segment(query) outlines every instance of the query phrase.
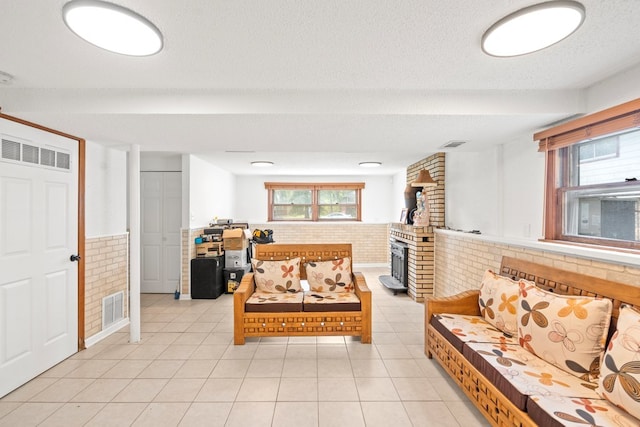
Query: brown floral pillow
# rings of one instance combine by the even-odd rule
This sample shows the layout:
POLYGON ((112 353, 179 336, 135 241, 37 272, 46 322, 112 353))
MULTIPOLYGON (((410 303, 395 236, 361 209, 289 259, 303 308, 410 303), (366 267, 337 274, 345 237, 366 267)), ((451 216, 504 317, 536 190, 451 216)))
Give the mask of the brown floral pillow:
POLYGON ((351 259, 348 257, 338 259, 329 261, 320 261, 308 262, 305 264, 307 280, 311 291, 318 292, 354 292, 354 287, 352 282, 351 259))
POLYGON ((519 341, 521 346, 553 365, 585 380, 593 382, 597 379, 600 369, 600 359, 604 351, 604 346, 610 322, 612 307, 612 300, 584 296, 560 295, 545 291, 536 287, 521 289, 517 312, 519 341))
POLYGON ((507 277, 501 276, 490 270, 486 270, 483 276, 480 290, 479 303, 481 313, 485 320, 494 326, 498 329, 511 336, 517 336, 517 328, 516 309, 519 291, 519 282, 513 280, 507 277))
POLYGON ((640 312, 629 306, 622 306, 618 318, 617 329, 611 340, 604 356, 599 383, 598 393, 617 406, 624 409, 635 417, 640 418, 640 312))
POLYGON ((302 290, 300 280, 300 258, 293 258, 293 259, 277 261, 267 261, 252 259, 252 265, 256 286, 258 291, 272 293, 299 292, 302 290))

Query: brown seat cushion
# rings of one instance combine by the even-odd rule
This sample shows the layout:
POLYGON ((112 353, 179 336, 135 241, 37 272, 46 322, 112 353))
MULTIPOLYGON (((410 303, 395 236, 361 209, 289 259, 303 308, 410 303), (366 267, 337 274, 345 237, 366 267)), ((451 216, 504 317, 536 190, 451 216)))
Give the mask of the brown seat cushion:
POLYGON ((303 292, 272 293, 255 291, 245 303, 245 312, 302 312, 303 292))
POLYGON ((355 293, 351 292, 342 292, 338 293, 328 292, 322 292, 306 291, 304 295, 303 311, 308 312, 323 312, 346 311, 361 311, 361 304, 359 299, 355 293))
POLYGON ((441 335, 461 353, 465 342, 491 342, 500 343, 517 344, 517 340, 499 330, 479 316, 464 315, 456 314, 438 314, 431 317, 430 323, 441 335))

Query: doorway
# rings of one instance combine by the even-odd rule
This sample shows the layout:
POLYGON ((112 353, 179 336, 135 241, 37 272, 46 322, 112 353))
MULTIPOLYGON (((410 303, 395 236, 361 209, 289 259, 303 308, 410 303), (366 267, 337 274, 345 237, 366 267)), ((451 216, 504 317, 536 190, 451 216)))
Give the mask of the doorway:
POLYGON ((180 232, 182 219, 182 172, 141 172, 141 277, 141 293, 173 293, 178 289, 181 269, 181 236, 180 232))

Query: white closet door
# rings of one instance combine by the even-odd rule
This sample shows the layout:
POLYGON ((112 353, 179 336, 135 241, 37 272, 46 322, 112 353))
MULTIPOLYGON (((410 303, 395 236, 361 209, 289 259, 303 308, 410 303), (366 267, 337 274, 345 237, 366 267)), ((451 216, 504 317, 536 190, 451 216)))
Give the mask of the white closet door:
POLYGON ((0 159, 0 398, 76 352, 78 344, 77 329, 78 274, 77 263, 70 260, 70 256, 78 253, 78 142, 39 130, 0 119, 0 135, 2 139, 2 155, 0 159))
POLYGON ((141 201, 142 233, 141 258, 142 264, 141 293, 172 293, 177 289, 180 275, 180 264, 181 260, 180 245, 180 238, 182 191, 181 172, 141 172, 141 201))

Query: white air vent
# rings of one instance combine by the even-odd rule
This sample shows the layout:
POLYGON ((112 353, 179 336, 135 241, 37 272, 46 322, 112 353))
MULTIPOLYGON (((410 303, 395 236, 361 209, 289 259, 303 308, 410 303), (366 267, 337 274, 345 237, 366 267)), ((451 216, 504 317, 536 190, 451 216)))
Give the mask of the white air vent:
POLYGON ((41 165, 52 167, 55 167, 55 155, 56 155, 55 151, 43 148, 41 148, 41 159, 40 161, 41 165))
POLYGON ((22 147, 22 160, 29 163, 38 164, 39 162, 39 148, 31 145, 23 144, 22 147))
POLYGON ((56 164, 57 168, 66 169, 70 169, 70 155, 66 153, 57 152, 57 162, 56 164))
POLYGON ((455 148, 466 143, 466 141, 458 140, 452 140, 441 146, 440 148, 455 148))
POLYGON ((2 151, 0 160, 12 163, 21 164, 27 166, 36 166, 48 168, 53 168, 61 172, 71 172, 71 157, 70 153, 62 151, 55 151, 56 147, 46 148, 40 146, 36 143, 30 141, 26 142, 19 142, 6 138, 2 134, 2 151))
POLYGON ((6 139, 2 139, 2 158, 5 159, 17 161, 20 161, 20 143, 12 141, 6 139))
POLYGON ((120 291, 111 295, 107 296, 102 299, 102 329, 104 330, 115 323, 123 319, 124 311, 124 292, 120 291))

